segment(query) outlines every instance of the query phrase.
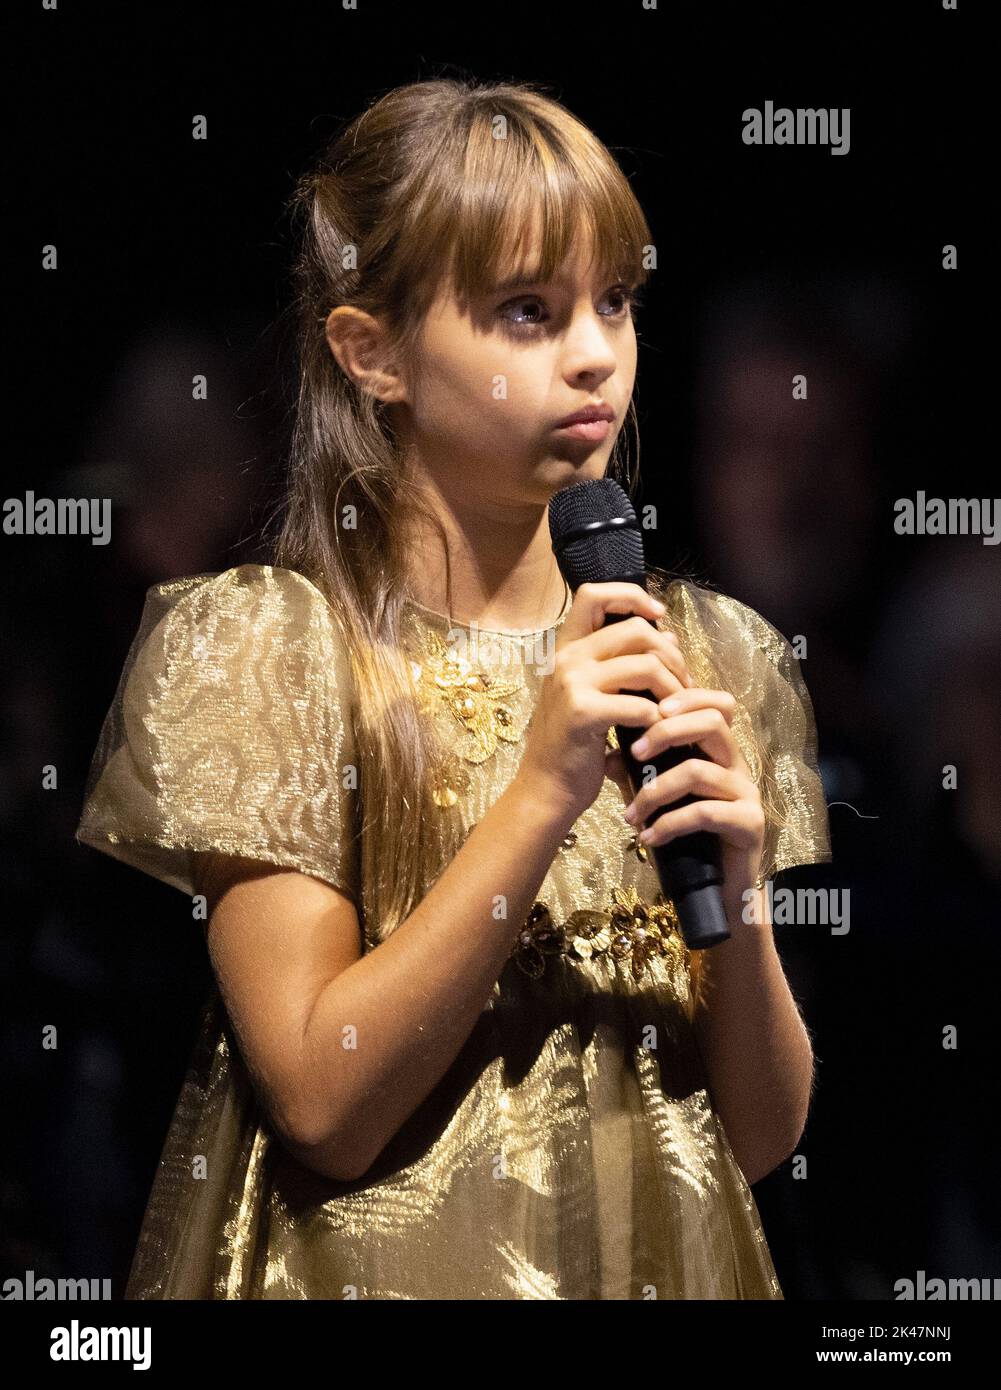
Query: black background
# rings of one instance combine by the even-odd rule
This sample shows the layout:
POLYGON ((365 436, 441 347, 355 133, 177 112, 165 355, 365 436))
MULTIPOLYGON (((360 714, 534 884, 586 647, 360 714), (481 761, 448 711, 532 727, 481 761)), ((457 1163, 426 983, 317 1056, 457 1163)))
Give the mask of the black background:
MULTIPOLYGON (((814 295, 868 294, 867 334, 891 312, 890 348, 868 354, 867 470, 876 512, 864 559, 834 610, 817 616, 790 591, 771 621, 812 641, 803 669, 816 706, 829 802, 850 786, 852 809, 831 807, 835 865, 791 873, 788 881, 852 888, 852 933, 779 932, 780 948, 815 1042, 819 1086, 801 1145, 810 1176, 796 1181, 787 1163, 754 1188, 786 1299, 890 1299, 896 1278, 1001 1276, 1001 1239, 986 1129, 996 1095, 997 858, 970 848, 950 793, 938 792, 920 815, 909 802, 907 772, 937 782, 939 765, 884 681, 888 619, 906 609, 914 575, 944 575, 958 549, 997 559, 977 538, 898 537, 892 501, 901 496, 988 497, 997 471, 973 445, 987 411, 980 332, 989 309, 974 246, 983 185, 968 172, 985 132, 976 107, 977 12, 924 4, 503 6, 367 4, 355 13, 335 6, 117 5, 25 9, 8 60, 6 495, 119 495, 132 546, 4 534, 3 792, 6 928, 0 939, 5 997, 0 1045, 8 1137, 0 1151, 2 1273, 111 1277, 119 1294, 210 976, 200 932, 182 896, 73 842, 87 766, 149 583, 262 557, 257 532, 279 496, 289 383, 286 273, 292 249, 282 210, 297 174, 337 128, 379 94, 401 83, 444 75, 541 80, 616 153, 652 225, 659 261, 642 313, 638 394, 645 498, 662 508, 658 560, 720 575, 726 551, 697 508, 705 420, 698 354, 709 304, 749 276, 761 276, 809 335, 814 295), (851 151, 743 145, 741 113, 768 100, 790 107, 851 107, 851 151), (210 425, 181 407, 158 414, 129 374, 140 360, 156 379, 215 352, 232 386, 210 425), (184 504, 171 492, 198 461, 216 517, 191 537, 170 533, 184 504), (169 494, 157 548, 143 547, 143 501, 169 494), (37 1047, 42 1024, 59 1025, 58 1052, 37 1047), (959 271, 940 268, 945 243, 959 246, 959 271), (40 269, 44 245, 58 245, 59 271, 40 269), (958 1025, 959 1051, 942 1051, 941 1029, 958 1025), (191 140, 192 115, 208 117, 209 140, 191 140), (58 767, 58 790, 41 790, 41 767, 58 767)), ((936 719, 946 744, 967 716, 966 689, 945 681, 936 719)), ((917 663, 929 635, 917 612, 895 635, 917 663)), ((755 604, 753 578, 729 590, 755 604)))

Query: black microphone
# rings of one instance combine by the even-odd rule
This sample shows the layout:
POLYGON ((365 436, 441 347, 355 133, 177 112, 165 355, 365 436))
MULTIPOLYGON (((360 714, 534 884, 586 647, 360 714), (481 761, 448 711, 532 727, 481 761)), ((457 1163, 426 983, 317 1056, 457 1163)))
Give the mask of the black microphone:
MULTIPOLYGON (((574 593, 582 583, 627 582, 647 588, 643 541, 635 513, 627 495, 614 479, 606 478, 578 482, 554 494, 549 503, 549 523, 553 547, 561 573, 574 593)), ((651 848, 664 894, 674 902, 688 948, 704 949, 730 937, 719 885, 723 882, 719 835, 700 830, 651 848)), ((645 730, 617 724, 616 735, 634 795, 643 783, 642 766, 653 766, 658 775, 690 757, 706 756, 694 745, 674 746, 640 764, 631 753, 631 746, 645 730)), ((657 814, 698 801, 699 797, 687 794, 669 807, 658 807, 657 814)), ((634 616, 626 613, 607 613, 604 625, 634 616)), ((658 703, 658 697, 646 690, 634 693, 658 703)))

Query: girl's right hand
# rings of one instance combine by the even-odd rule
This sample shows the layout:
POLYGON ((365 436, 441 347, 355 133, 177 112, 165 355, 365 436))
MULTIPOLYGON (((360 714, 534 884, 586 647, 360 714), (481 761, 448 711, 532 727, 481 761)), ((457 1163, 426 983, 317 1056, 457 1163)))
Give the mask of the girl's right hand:
POLYGON ((596 798, 607 774, 607 732, 613 724, 646 729, 662 718, 656 702, 628 691, 650 690, 658 701, 692 684, 675 635, 652 626, 664 610, 640 585, 622 582, 584 583, 576 591, 570 613, 558 633, 553 671, 543 677, 536 707, 527 731, 525 751, 516 777, 555 808, 569 828, 596 798), (603 627, 606 613, 611 612, 636 615, 603 627))

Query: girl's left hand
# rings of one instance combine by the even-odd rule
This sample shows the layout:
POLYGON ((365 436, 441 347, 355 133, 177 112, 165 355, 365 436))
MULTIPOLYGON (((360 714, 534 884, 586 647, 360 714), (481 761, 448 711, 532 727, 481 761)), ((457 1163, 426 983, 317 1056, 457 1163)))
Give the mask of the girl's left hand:
POLYGON ((740 921, 745 891, 753 887, 760 871, 764 843, 765 817, 760 796, 731 730, 737 701, 729 692, 690 687, 659 703, 669 710, 632 745, 632 753, 641 766, 672 745, 696 744, 707 756, 690 758, 642 785, 626 810, 627 819, 636 826, 649 818, 658 806, 669 805, 689 793, 706 799, 666 812, 653 820, 638 841, 649 848, 695 831, 705 830, 719 834, 722 846, 723 893, 728 915, 740 921))

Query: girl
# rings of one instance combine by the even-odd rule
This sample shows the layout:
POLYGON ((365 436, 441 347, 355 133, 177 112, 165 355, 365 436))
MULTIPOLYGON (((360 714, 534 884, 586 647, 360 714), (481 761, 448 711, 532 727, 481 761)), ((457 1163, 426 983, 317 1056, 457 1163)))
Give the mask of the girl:
POLYGON ((534 85, 437 81, 394 89, 352 123, 296 191, 304 226, 297 275, 302 370, 287 511, 272 565, 248 565, 153 586, 95 755, 77 838, 181 888, 205 924, 215 983, 148 1204, 125 1296, 135 1298, 631 1299, 782 1297, 749 1186, 792 1153, 805 1124, 813 1069, 810 1044, 775 951, 762 885, 780 867, 830 858, 811 704, 789 644, 756 612, 704 586, 655 570, 649 594, 634 584, 584 585, 571 597, 554 559, 546 517, 551 494, 578 479, 622 475, 621 425, 634 417, 635 307, 652 235, 625 177, 593 134, 534 85), (731 939, 707 953, 688 952, 645 847, 703 827, 721 835, 731 939), (611 725, 646 730, 646 752, 695 741, 703 754, 644 786, 624 819, 628 788, 611 725), (608 423, 567 428, 566 416, 599 405, 608 423), (703 800, 666 812, 687 791, 703 800), (634 615, 603 628, 607 611, 634 615))

